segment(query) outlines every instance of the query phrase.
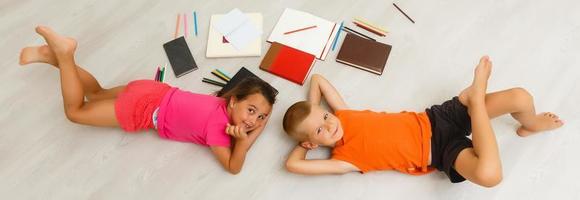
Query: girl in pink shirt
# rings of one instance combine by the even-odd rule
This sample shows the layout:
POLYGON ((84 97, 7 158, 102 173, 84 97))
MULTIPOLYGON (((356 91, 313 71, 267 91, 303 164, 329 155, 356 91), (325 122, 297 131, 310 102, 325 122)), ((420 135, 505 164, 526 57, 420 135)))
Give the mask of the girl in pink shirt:
POLYGON ((75 63, 74 56, 77 44, 74 39, 61 36, 47 27, 38 26, 35 31, 44 38, 48 45, 28 47, 22 49, 20 57, 20 64, 25 65, 31 63, 46 63, 55 66, 60 72, 61 83, 64 107, 67 118, 73 122, 86 125, 110 127, 119 127, 128 132, 150 129, 156 129, 160 137, 172 140, 194 143, 210 147, 213 153, 226 170, 233 174, 237 174, 241 170, 247 151, 264 129, 275 100, 276 92, 268 83, 256 78, 248 78, 226 93, 221 97, 187 92, 160 82, 149 80, 141 80, 133 81, 124 86, 119 86, 108 89, 103 89, 94 77, 75 63))

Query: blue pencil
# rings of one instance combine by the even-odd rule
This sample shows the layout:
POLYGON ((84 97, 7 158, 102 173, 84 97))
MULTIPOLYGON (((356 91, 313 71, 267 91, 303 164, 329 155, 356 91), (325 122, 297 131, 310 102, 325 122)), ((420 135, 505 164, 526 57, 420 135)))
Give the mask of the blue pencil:
POLYGON ((334 41, 332 46, 332 50, 333 52, 335 48, 338 41, 341 30, 343 26, 343 23, 345 22, 341 22, 340 26, 334 41))
POLYGON ((195 10, 193 13, 194 21, 193 19, 194 23, 194 27, 195 35, 196 36, 198 35, 197 22, 197 16, 195 10))

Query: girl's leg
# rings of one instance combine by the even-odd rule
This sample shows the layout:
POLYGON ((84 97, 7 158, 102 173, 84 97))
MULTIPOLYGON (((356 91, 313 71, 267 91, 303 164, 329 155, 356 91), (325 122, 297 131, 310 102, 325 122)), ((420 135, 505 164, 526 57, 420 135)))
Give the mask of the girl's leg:
MULTIPOLYGON (((89 101, 100 100, 104 99, 115 98, 119 92, 123 90, 125 86, 119 86, 114 88, 108 89, 103 89, 96 79, 88 72, 82 68, 76 65, 78 74, 83 86, 83 88, 85 95, 89 101)), ((51 65, 57 68, 59 68, 57 59, 53 52, 48 45, 39 46, 27 47, 23 48, 20 55, 20 65, 24 65, 32 63, 46 63, 51 65)))
POLYGON ((84 102, 84 90, 83 85, 78 73, 78 68, 75 63, 74 58, 74 54, 76 47, 76 42, 72 39, 61 36, 54 32, 50 28, 38 26, 36 30, 45 40, 54 53, 60 70, 61 84, 64 106, 66 115, 71 121, 82 124, 98 126, 119 126, 116 119, 114 106, 115 104, 115 99, 110 99, 101 100, 90 102, 84 102))

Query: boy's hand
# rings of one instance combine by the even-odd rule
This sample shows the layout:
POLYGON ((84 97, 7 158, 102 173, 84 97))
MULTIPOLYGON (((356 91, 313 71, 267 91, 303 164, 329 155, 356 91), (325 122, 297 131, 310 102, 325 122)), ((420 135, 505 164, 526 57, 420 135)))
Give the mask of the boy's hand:
POLYGON ((243 126, 238 126, 232 125, 228 123, 225 130, 226 134, 227 134, 233 137, 238 140, 244 140, 248 138, 248 134, 243 126))

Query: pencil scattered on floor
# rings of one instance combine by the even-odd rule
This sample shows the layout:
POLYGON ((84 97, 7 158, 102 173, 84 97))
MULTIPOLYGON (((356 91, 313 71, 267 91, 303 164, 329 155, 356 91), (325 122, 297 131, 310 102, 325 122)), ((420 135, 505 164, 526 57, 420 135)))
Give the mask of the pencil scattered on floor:
POLYGON ((332 49, 330 50, 334 51, 335 48, 339 38, 339 36, 342 30, 344 22, 341 22, 340 26, 339 27, 338 31, 334 39, 334 41, 332 45, 332 49))
POLYGON ((187 38, 188 36, 188 29, 187 16, 184 12, 183 16, 184 24, 183 22, 184 26, 184 37, 187 38))
POLYGON ((398 10, 407 18, 413 23, 415 23, 413 19, 412 19, 401 9, 394 3, 393 2, 394 7, 398 10))
POLYGON ((193 11, 193 16, 194 28, 195 36, 199 35, 198 34, 197 21, 197 15, 196 11, 193 11))
POLYGON ((178 38, 177 37, 179 33, 180 19, 181 15, 179 14, 177 14, 176 27, 174 35, 174 38, 178 38))
POLYGON ((386 32, 387 33, 389 32, 385 29, 376 25, 371 24, 371 23, 366 20, 364 20, 361 18, 355 18, 353 22, 355 25, 368 31, 382 37, 386 36, 386 32))

